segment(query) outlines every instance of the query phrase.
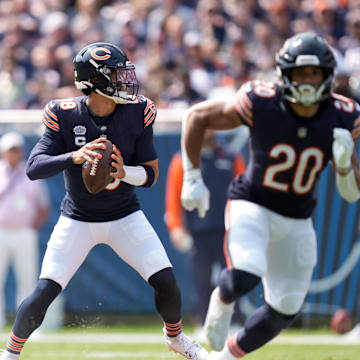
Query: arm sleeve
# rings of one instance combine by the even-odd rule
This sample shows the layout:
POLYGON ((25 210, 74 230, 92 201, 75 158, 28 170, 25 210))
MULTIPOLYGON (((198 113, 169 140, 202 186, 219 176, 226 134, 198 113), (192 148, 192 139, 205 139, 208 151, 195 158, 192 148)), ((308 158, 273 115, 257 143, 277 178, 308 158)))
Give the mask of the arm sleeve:
POLYGON ((183 223, 182 218, 183 212, 181 204, 181 195, 183 176, 183 171, 181 162, 181 158, 180 154, 175 154, 172 159, 169 166, 166 183, 165 204, 165 220, 168 230, 170 231, 176 228, 183 227, 183 223))
POLYGON ((236 154, 234 157, 234 168, 233 166, 234 173, 234 177, 240 175, 245 172, 246 167, 245 163, 241 155, 236 154))
POLYGON ((48 178, 55 175, 72 166, 73 166, 72 156, 72 152, 64 153, 65 147, 61 134, 47 127, 46 126, 45 132, 33 149, 27 162, 26 167, 27 176, 32 180, 48 178))

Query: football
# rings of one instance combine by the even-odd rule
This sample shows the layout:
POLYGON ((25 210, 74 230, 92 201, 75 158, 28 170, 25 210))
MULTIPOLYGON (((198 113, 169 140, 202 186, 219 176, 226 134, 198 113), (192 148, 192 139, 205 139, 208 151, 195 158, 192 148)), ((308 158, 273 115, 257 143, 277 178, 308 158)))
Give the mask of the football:
POLYGON ((337 310, 332 317, 331 322, 331 327, 334 332, 338 334, 343 334, 351 330, 352 324, 351 316, 347 310, 342 308, 342 309, 337 310))
POLYGON ((111 164, 112 160, 111 156, 113 152, 113 146, 110 140, 106 139, 104 143, 107 149, 99 149, 93 150, 102 155, 102 159, 96 159, 96 165, 91 164, 87 161, 83 164, 82 171, 82 176, 84 184, 87 190, 92 194, 96 194, 104 190, 109 183, 114 179, 109 175, 112 168, 111 164))

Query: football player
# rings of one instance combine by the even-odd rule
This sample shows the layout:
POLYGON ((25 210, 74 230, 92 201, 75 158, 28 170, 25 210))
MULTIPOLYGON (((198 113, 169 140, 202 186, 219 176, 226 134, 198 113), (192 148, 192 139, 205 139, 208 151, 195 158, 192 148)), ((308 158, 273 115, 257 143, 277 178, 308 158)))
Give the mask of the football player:
POLYGON ((240 358, 262 346, 291 324, 301 307, 308 290, 316 260, 316 237, 311 217, 315 202, 313 191, 320 174, 329 161, 333 162, 338 190, 342 197, 349 202, 356 201, 360 195, 359 189, 360 179, 357 157, 354 150, 354 141, 359 135, 359 105, 352 100, 330 92, 336 63, 332 51, 324 39, 312 33, 300 33, 287 40, 276 56, 276 65, 280 78, 279 84, 253 81, 244 84, 230 101, 207 101, 194 106, 185 114, 182 137, 182 152, 184 168, 182 199, 183 206, 189 210, 196 209, 203 215, 209 207, 209 193, 201 177, 199 166, 200 147, 206 129, 231 129, 241 125, 248 126, 250 131, 250 151, 247 171, 232 182, 228 194, 229 200, 225 211, 227 234, 224 245, 227 267, 220 275, 217 288, 212 293, 205 325, 206 335, 211 345, 216 351, 210 352, 210 360, 230 360, 240 358), (255 288, 262 281, 266 302, 248 318, 243 329, 227 339, 229 325, 235 300, 255 288))
POLYGON ((156 183, 158 176, 158 161, 153 142, 153 125, 156 115, 156 108, 151 100, 138 94, 138 85, 134 66, 120 48, 111 44, 99 42, 86 46, 74 57, 75 86, 85 94, 80 97, 50 101, 44 108, 43 121, 46 127, 43 135, 32 151, 27 163, 27 173, 31 180, 48 178, 60 172, 64 173, 66 193, 61 205, 61 215, 51 235, 43 261, 39 282, 35 289, 20 305, 7 346, 0 359, 18 359, 28 337, 42 322, 48 307, 56 297, 66 286, 93 247, 101 242, 109 245, 118 255, 141 275, 154 289, 156 308, 163 320, 165 340, 170 349, 190 359, 203 360, 209 353, 182 332, 181 315, 181 296, 169 259, 159 238, 141 210, 134 190, 135 186, 150 187, 156 183), (104 148, 102 134, 113 142, 112 182, 100 193, 93 195, 87 191, 82 179, 82 164, 87 161, 95 165, 102 156, 94 150, 104 148))

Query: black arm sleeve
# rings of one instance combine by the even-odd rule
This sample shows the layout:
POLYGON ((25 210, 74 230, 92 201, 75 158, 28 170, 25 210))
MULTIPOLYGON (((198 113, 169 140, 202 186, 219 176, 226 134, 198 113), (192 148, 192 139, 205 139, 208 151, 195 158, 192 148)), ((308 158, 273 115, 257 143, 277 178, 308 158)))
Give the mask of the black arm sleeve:
POLYGON ((65 153, 65 146, 61 134, 50 129, 46 128, 45 132, 38 142, 34 147, 26 164, 26 170, 28 177, 32 180, 48 178, 55 175, 72 166, 73 165, 72 156, 72 152, 65 153))

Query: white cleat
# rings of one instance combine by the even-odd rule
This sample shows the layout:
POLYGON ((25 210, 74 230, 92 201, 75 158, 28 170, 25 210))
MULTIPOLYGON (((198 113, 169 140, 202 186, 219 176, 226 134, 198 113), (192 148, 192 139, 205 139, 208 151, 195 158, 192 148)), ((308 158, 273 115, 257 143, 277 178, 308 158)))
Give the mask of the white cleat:
POLYGON ((225 346, 223 350, 220 352, 215 351, 211 351, 208 358, 210 360, 236 360, 237 358, 232 355, 227 346, 225 346))
POLYGON ((219 351, 223 349, 227 338, 230 326, 232 316, 234 309, 235 302, 228 304, 223 303, 220 299, 219 294, 219 289, 217 286, 213 291, 210 299, 209 306, 206 318, 204 327, 205 335, 213 349, 219 351))
POLYGON ((169 337, 165 334, 165 330, 163 330, 165 335, 166 342, 169 349, 170 350, 183 356, 188 359, 195 360, 208 360, 209 353, 200 345, 194 342, 186 335, 182 332, 175 337, 169 337))
POLYGON ((1 351, 0 354, 0 360, 17 360, 19 359, 19 355, 13 354, 5 350, 0 350, 1 351))

